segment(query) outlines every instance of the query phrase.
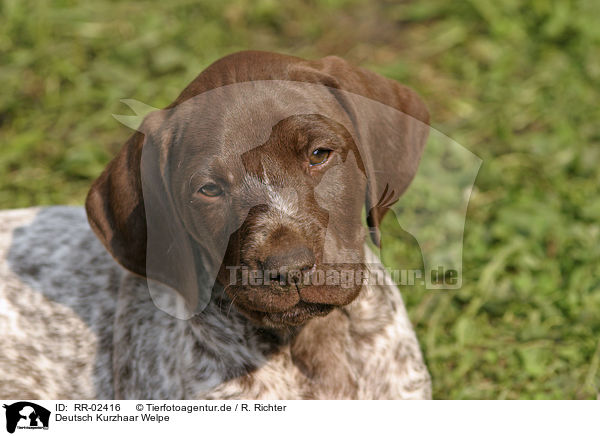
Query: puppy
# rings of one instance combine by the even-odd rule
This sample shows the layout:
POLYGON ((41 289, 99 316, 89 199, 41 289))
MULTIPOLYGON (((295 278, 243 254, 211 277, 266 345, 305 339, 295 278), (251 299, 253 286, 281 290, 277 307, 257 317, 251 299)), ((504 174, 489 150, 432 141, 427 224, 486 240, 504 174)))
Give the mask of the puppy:
POLYGON ((386 211, 407 188, 415 174, 428 131, 428 112, 413 90, 332 56, 316 61, 263 52, 242 52, 223 58, 204 70, 169 107, 149 114, 91 188, 85 204, 89 226, 81 209, 60 207, 3 212, 0 226, 1 294, 0 326, 5 333, 6 353, 0 357, 0 396, 24 398, 96 398, 151 399, 244 398, 248 399, 429 398, 431 382, 398 290, 365 243, 369 236, 378 245, 380 223, 386 211))

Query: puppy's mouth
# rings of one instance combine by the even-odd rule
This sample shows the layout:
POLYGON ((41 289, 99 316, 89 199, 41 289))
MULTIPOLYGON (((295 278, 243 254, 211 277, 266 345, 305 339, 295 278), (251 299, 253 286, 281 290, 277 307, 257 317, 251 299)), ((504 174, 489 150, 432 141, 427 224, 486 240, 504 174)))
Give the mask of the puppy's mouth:
POLYGON ((298 304, 287 310, 280 312, 263 312, 240 308, 244 314, 250 318, 255 320, 264 325, 275 328, 279 328, 287 326, 296 326, 304 324, 310 319, 314 317, 328 315, 335 307, 334 305, 311 303, 300 301, 298 304))
POLYGON ((231 283, 224 288, 232 303, 240 312, 259 324, 271 327, 280 327, 301 325, 314 317, 327 315, 335 308, 347 305, 357 297, 362 287, 362 282, 358 280, 339 280, 344 276, 343 272, 360 272, 364 269, 364 265, 349 264, 342 265, 328 265, 327 271, 336 272, 337 280, 305 282, 301 281, 290 284, 282 285, 276 282, 268 284, 262 283, 231 283))

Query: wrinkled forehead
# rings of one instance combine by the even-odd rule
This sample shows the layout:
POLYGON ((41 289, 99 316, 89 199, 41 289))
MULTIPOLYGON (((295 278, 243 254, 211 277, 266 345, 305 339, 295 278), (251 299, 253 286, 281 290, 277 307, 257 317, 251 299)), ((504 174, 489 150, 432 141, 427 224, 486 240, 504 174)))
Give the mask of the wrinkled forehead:
POLYGON ((323 85, 284 81, 258 81, 229 85, 200 94, 169 110, 162 128, 169 131, 171 151, 173 158, 179 168, 185 167, 194 156, 194 165, 198 165, 198 159, 205 168, 224 161, 230 166, 241 165, 240 156, 266 142, 272 133, 273 127, 283 120, 296 115, 318 114, 341 124, 352 132, 352 123, 332 93, 323 85))

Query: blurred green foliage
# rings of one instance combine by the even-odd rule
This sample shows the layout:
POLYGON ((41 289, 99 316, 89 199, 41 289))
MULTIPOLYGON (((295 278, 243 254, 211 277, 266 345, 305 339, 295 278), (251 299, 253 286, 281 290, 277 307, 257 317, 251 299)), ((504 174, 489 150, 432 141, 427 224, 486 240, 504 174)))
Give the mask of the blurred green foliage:
MULTIPOLYGON (((419 287, 402 289, 433 377, 435 398, 595 398, 600 390, 600 135, 600 81, 600 2, 585 0, 471 0, 462 2, 428 1, 306 0, 148 1, 0 0, 0 208, 62 203, 81 204, 89 185, 131 132, 111 117, 111 113, 130 114, 118 100, 130 97, 158 107, 168 104, 189 81, 211 62, 228 53, 247 48, 277 51, 307 57, 336 54, 412 86, 424 97, 432 112, 432 125, 481 157, 483 162, 469 206, 465 235, 463 288, 457 291, 428 291, 419 287)), ((387 264, 421 267, 420 253, 415 239, 387 222, 387 264)))

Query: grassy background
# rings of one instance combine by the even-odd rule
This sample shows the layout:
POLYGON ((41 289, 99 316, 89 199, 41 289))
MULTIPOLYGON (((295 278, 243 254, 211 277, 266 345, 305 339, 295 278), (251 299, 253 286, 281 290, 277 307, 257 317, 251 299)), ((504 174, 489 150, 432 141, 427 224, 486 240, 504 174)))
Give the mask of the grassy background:
MULTIPOLYGON (((62 203, 81 204, 90 183, 131 132, 112 118, 111 113, 130 113, 118 100, 130 97, 158 107, 168 104, 199 71, 224 54, 247 48, 270 50, 308 57, 336 54, 412 86, 425 98, 431 110, 434 126, 484 159, 469 207, 465 236, 463 289, 456 291, 402 290, 433 377, 435 398, 596 398, 600 389, 600 129, 599 85, 600 81, 600 2, 524 0, 446 2, 442 0, 392 2, 359 0, 293 1, 202 0, 140 1, 0 0, 0 208, 62 203)), ((415 240, 400 234, 391 248, 393 262, 421 262, 415 240)))

